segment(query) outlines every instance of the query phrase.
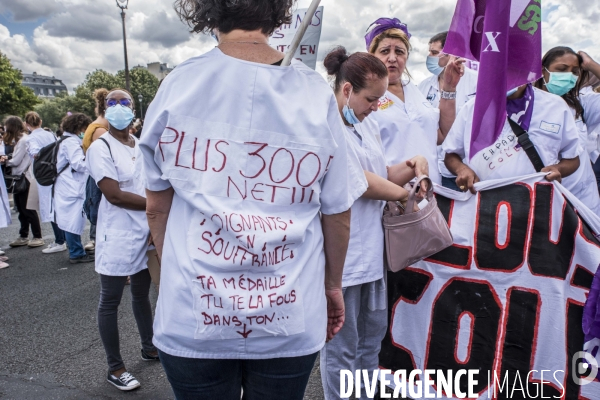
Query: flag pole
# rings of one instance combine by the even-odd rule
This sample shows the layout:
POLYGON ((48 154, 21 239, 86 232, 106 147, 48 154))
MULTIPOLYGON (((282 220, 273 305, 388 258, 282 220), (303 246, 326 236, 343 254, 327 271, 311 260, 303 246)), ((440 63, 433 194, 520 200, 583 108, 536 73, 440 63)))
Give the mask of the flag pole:
POLYGON ((312 0, 312 2, 308 9, 302 22, 297 32, 293 39, 288 51, 285 56, 280 66, 286 66, 290 65, 292 59, 300 43, 301 42, 308 27, 311 23, 314 15, 320 3, 320 0, 312 0))

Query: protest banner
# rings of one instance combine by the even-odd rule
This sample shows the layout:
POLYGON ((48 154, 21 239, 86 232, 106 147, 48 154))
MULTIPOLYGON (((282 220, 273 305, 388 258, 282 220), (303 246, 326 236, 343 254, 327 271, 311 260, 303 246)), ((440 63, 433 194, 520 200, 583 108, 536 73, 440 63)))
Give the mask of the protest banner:
MULTIPOLYGON (((311 23, 308 27, 296 51, 294 57, 313 69, 317 68, 316 67, 318 48, 321 32, 323 17, 323 6, 319 6, 313 16, 311 23)), ((271 46, 277 50, 286 53, 291 44, 294 37, 302 22, 306 15, 307 9, 299 9, 294 12, 291 24, 283 25, 274 32, 269 41, 271 46)))
MULTIPOLYGON (((585 301, 600 260, 600 244, 594 232, 598 232, 599 220, 559 184, 546 181, 540 173, 531 176, 478 183, 478 194, 454 192, 444 188, 436 188, 438 205, 447 220, 454 238, 452 246, 398 273, 388 273, 388 304, 389 326, 380 354, 380 367, 394 371, 406 370, 406 376, 412 371, 430 369, 440 371, 478 370, 475 391, 479 399, 498 398, 541 398, 542 390, 544 398, 600 398, 600 382, 592 379, 582 384, 580 378, 589 374, 579 361, 577 353, 584 349, 582 318, 585 301)), ((461 377, 459 386, 466 392, 468 384, 466 375, 461 377)))

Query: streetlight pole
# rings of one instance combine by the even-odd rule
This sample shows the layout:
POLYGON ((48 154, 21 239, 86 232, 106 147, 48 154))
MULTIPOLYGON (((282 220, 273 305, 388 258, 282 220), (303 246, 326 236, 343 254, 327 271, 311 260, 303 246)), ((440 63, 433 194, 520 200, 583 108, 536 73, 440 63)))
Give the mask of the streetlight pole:
POLYGON ((143 119, 143 97, 141 93, 139 94, 138 95, 138 99, 140 103, 140 117, 142 121, 143 119))
POLYGON ((128 60, 126 40, 125 17, 125 9, 127 9, 128 4, 129 0, 116 0, 117 6, 121 9, 122 25, 123 33, 124 55, 125 67, 125 71, 126 89, 130 92, 130 80, 128 64, 128 60))

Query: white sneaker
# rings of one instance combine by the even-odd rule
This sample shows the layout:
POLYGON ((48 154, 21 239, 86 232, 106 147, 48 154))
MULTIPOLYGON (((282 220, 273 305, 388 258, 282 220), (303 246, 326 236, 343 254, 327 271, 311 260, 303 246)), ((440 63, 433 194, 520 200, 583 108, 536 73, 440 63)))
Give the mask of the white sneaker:
POLYGON ((128 372, 123 372, 121 376, 117 378, 108 371, 107 381, 112 384, 118 389, 124 391, 128 391, 133 390, 141 386, 139 382, 135 377, 128 372))
POLYGON ((61 252, 67 250, 67 247, 65 243, 64 243, 61 245, 60 245, 56 243, 53 243, 49 245, 48 246, 46 249, 42 250, 42 253, 48 254, 53 253, 61 252))
POLYGON ((6 255, 5 254, 5 252, 4 251, 0 249, 0 256, 6 255))

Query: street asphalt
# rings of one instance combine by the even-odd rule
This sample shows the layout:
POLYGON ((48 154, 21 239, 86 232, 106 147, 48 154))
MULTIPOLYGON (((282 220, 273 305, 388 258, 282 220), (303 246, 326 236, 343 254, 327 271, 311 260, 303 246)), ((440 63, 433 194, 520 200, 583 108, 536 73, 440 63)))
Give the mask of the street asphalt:
MULTIPOLYGON (((42 248, 9 248, 8 243, 18 237, 19 225, 17 215, 13 213, 13 225, 0 230, 0 246, 9 258, 10 267, 0 271, 0 399, 174 399, 173 395, 163 370, 158 362, 143 362, 140 357, 140 341, 131 307, 131 297, 127 286, 119 310, 119 326, 121 337, 121 352, 127 368, 141 383, 141 388, 128 393, 120 392, 106 381, 107 365, 104 351, 99 336, 96 317, 99 294, 99 278, 95 272, 93 263, 71 265, 68 261, 68 253, 42 254, 42 248)), ((323 399, 318 359, 303 399, 318 400, 323 399)), ((43 234, 47 245, 53 241, 51 224, 43 224, 43 234)), ((150 295, 153 307, 156 303, 157 293, 153 286, 150 295)), ((87 229, 82 237, 85 244, 88 237, 87 229)))

